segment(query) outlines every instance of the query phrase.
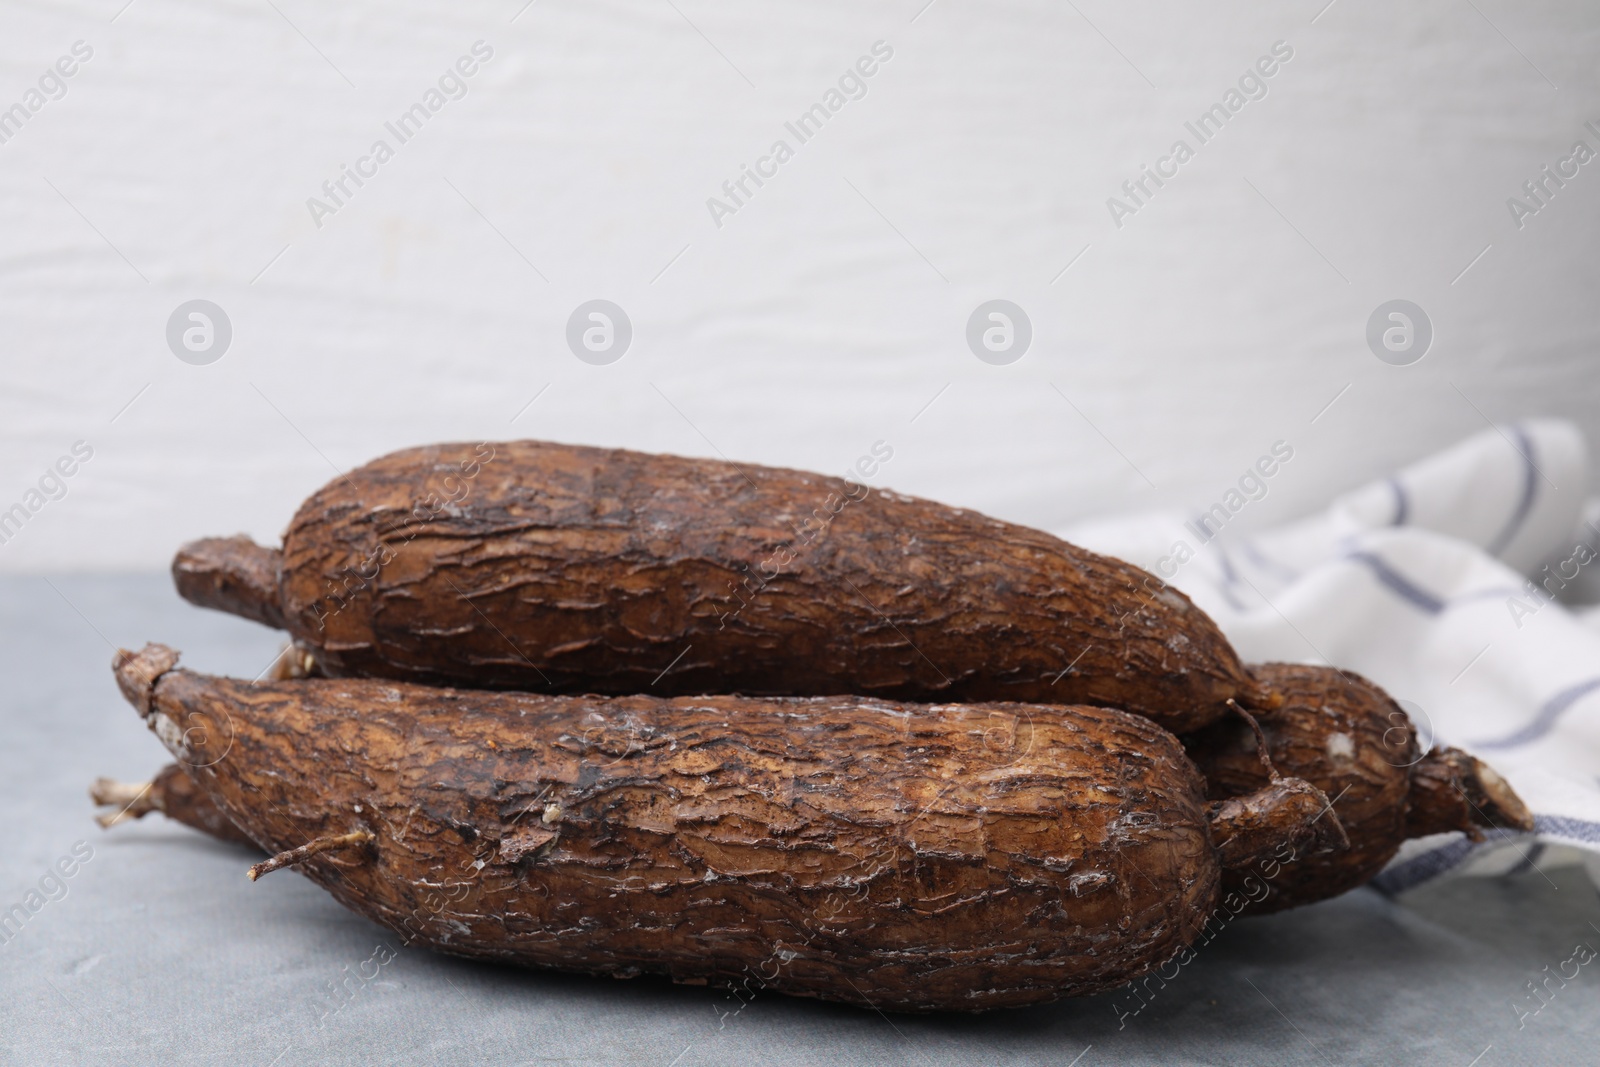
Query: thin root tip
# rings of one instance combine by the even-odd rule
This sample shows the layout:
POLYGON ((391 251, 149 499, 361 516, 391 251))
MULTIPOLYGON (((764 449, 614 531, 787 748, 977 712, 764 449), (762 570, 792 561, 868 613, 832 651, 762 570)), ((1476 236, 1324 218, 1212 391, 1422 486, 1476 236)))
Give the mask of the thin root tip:
POLYGON ((127 783, 106 777, 96 778, 89 788, 89 796, 93 804, 101 806, 131 804, 151 789, 153 782, 127 783))
POLYGON ((126 783, 103 777, 94 781, 89 790, 90 799, 95 805, 113 807, 118 810, 103 812, 95 817, 97 823, 104 829, 108 829, 122 822, 140 818, 158 806, 151 794, 155 783, 151 781, 140 783, 126 783))
POLYGON ((320 837, 297 848, 281 852, 264 861, 254 865, 247 871, 247 875, 253 883, 263 875, 282 868, 294 866, 323 853, 360 848, 375 840, 375 836, 367 830, 358 830, 349 833, 320 837))
POLYGON ((1271 782, 1278 782, 1282 777, 1270 756, 1270 746, 1263 730, 1256 718, 1248 712, 1234 698, 1229 698, 1225 703, 1246 722, 1253 732, 1257 745, 1257 756, 1267 772, 1271 782))

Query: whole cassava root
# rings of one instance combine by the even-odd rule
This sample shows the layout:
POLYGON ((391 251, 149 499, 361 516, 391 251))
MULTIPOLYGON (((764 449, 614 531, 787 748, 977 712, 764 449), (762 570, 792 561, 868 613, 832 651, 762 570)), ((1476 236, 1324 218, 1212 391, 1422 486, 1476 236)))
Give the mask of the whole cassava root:
POLYGON ((173 651, 154 644, 114 661, 121 690, 222 811, 275 857, 265 867, 294 865, 346 905, 418 942, 459 955, 623 977, 649 972, 696 984, 741 982, 887 1010, 983 1010, 1111 989, 1170 958, 1192 940, 1217 899, 1221 857, 1238 864, 1340 832, 1321 792, 1304 782, 1279 781, 1248 803, 1205 804, 1202 782, 1173 737, 1144 718, 1105 708, 989 704, 919 707, 866 698, 584 697, 441 689, 375 680, 313 679, 253 684, 177 670, 173 651))
POLYGON ((98 823, 106 829, 126 820, 141 818, 152 811, 160 811, 169 818, 224 841, 254 845, 253 841, 231 821, 179 764, 168 764, 151 781, 142 783, 124 783, 105 778, 96 779, 89 792, 94 804, 116 809, 96 817, 98 823))
POLYGON ((1010 701, 1104 705, 1142 714, 1173 730, 1192 730, 1227 714, 1228 699, 1268 713, 1280 698, 1250 677, 1212 621, 1183 595, 1137 567, 1072 546, 1044 533, 838 478, 749 465, 526 441, 432 446, 392 453, 333 481, 306 500, 288 528, 281 553, 240 537, 197 541, 179 551, 172 570, 182 596, 287 630, 323 674, 538 692, 789 695, 857 694, 912 701, 1010 701))
MULTIPOLYGON (((1461 750, 1440 747, 1423 754, 1408 716, 1382 689, 1357 675, 1327 667, 1273 663, 1252 667, 1258 678, 1286 696, 1284 706, 1261 723, 1271 760, 1279 772, 1308 780, 1329 797, 1351 845, 1338 853, 1304 851, 1267 883, 1270 892, 1249 907, 1255 912, 1269 912, 1326 899, 1366 883, 1383 868, 1407 838, 1458 830, 1478 838, 1485 827, 1532 831, 1532 817, 1517 795, 1493 770, 1461 750)), ((1271 777, 1257 758, 1255 734, 1240 723, 1219 723, 1184 738, 1185 748, 1206 779, 1211 797, 1218 799, 1262 788, 1271 777)), ((1239 876, 1230 871, 1224 875, 1224 889, 1238 889, 1239 876)))

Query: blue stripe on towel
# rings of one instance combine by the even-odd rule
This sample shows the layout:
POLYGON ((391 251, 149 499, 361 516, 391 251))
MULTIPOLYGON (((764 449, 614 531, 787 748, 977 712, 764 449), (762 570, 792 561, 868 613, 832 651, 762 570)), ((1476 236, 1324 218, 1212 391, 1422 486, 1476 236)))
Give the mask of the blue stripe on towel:
POLYGON ((1344 558, 1366 565, 1381 585, 1403 599, 1429 614, 1439 614, 1445 609, 1445 601, 1412 581, 1379 556, 1367 551, 1355 551, 1344 558))
MULTIPOLYGON (((1481 850, 1524 835, 1504 830, 1486 831, 1484 842, 1474 842, 1463 836, 1386 870, 1373 879, 1370 885, 1386 895, 1393 896, 1456 869, 1481 850)), ((1600 844, 1600 823, 1562 815, 1535 815, 1535 834, 1595 846, 1600 844)), ((1512 875, 1522 873, 1534 866, 1542 855, 1543 843, 1538 843, 1519 863, 1505 874, 1512 875)))
MULTIPOLYGON (((1445 874, 1459 867, 1479 851, 1510 840, 1529 836, 1516 831, 1502 830, 1486 830, 1482 841, 1475 842, 1463 835, 1443 845, 1383 871, 1368 884, 1385 895, 1392 896, 1445 874)), ((1580 820, 1568 820, 1558 816, 1535 816, 1535 833, 1546 832, 1559 835, 1560 831, 1546 826, 1562 822, 1582 823, 1600 842, 1600 824, 1584 823, 1580 820)))
POLYGON ((1524 596, 1524 590, 1516 587, 1492 587, 1451 598, 1447 604, 1447 609, 1451 610, 1476 601, 1490 599, 1503 601, 1509 598, 1524 596))
POLYGON ((1600 845, 1600 823, 1566 816, 1550 815, 1535 816, 1535 833, 1557 837, 1592 845, 1600 845))
POLYGON ((1476 742, 1471 747, 1475 749, 1500 750, 1517 747, 1530 743, 1541 738, 1552 729, 1561 716, 1583 698, 1600 688, 1600 676, 1581 682, 1562 690, 1549 699, 1539 708, 1530 722, 1504 737, 1476 742))
POLYGON ((1391 522, 1391 526, 1400 527, 1406 525, 1409 517, 1409 501, 1408 496, 1402 484, 1394 477, 1389 477, 1387 482, 1391 489, 1395 498, 1395 515, 1391 522))
POLYGON ((1532 509, 1537 488, 1537 469, 1532 457, 1534 450, 1532 440, 1521 425, 1513 425, 1510 429, 1516 440, 1523 463, 1523 487, 1519 501, 1505 528, 1485 549, 1487 553, 1498 558, 1519 531, 1532 509))
POLYGON ((1428 614, 1436 614, 1484 599, 1502 599, 1523 595, 1524 590, 1513 587, 1491 587, 1446 599, 1426 589, 1399 570, 1391 563, 1375 553, 1364 550, 1355 550, 1340 558, 1365 565, 1383 587, 1428 614))
POLYGON ((1382 872, 1368 884, 1385 895, 1392 896, 1453 870, 1467 860, 1481 845, 1464 837, 1464 836, 1382 872))

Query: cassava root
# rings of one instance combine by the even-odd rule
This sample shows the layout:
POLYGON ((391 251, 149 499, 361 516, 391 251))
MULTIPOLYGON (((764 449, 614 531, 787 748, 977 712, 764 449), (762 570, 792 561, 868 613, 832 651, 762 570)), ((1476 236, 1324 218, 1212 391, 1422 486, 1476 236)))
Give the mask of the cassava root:
POLYGON ((1111 989, 1164 962, 1189 944, 1216 903, 1223 864, 1250 864, 1305 843, 1325 848, 1338 822, 1316 787, 1284 777, 1256 796, 1207 806, 1203 783, 1173 737, 1144 718, 1101 707, 998 704, 922 707, 863 697, 778 698, 557 696, 443 689, 374 680, 314 679, 253 684, 178 670, 176 652, 155 645, 118 655, 114 667, 124 695, 223 812, 253 838, 348 906, 416 942, 459 955, 624 977, 650 972, 697 984, 749 981, 782 992, 893 1010, 983 1010, 1111 989))
POLYGON ((1181 593, 1136 567, 1083 550, 1039 531, 843 479, 744 464, 526 441, 428 446, 392 453, 336 479, 307 499, 290 523, 281 552, 236 536, 184 545, 173 562, 174 580, 185 599, 286 629, 323 674, 550 693, 812 695, 855 694, 910 701, 1008 701, 1104 705, 1145 715, 1173 730, 1193 730, 1228 714, 1228 699, 1268 714, 1282 698, 1250 676, 1212 621, 1181 593))

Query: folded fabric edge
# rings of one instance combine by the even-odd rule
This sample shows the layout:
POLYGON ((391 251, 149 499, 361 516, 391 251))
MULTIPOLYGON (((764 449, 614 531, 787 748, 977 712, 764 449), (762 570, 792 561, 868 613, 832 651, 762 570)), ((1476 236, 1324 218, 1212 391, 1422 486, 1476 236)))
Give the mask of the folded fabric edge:
MULTIPOLYGON (((1529 849, 1552 845, 1575 847, 1593 855, 1600 847, 1600 822, 1561 815, 1534 815, 1535 829, 1531 834, 1505 830, 1487 830, 1482 841, 1473 841, 1462 834, 1451 835, 1440 844, 1414 855, 1396 860, 1369 883, 1377 891, 1391 897, 1460 870, 1465 864, 1489 851, 1517 846, 1521 861, 1509 870, 1492 872, 1492 876, 1505 876, 1532 867, 1539 859, 1529 849)), ((1600 873, 1600 867, 1591 864, 1586 866, 1592 877, 1600 873)), ((1596 888, 1600 891, 1600 881, 1595 881, 1596 888)))

